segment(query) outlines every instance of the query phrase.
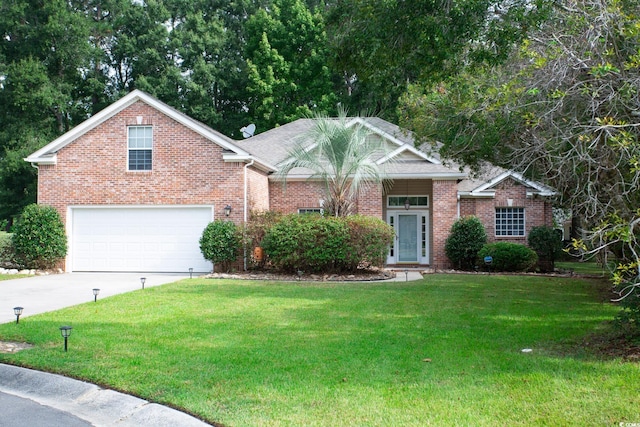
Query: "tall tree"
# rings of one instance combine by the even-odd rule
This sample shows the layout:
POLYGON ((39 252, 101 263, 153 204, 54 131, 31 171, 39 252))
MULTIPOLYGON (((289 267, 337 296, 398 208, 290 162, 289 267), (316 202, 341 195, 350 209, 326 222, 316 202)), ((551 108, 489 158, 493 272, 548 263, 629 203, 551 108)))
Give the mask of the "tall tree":
POLYGON ((517 169, 533 177, 544 180, 560 192, 562 203, 582 218, 591 230, 590 245, 591 249, 615 253, 620 264, 615 281, 628 293, 640 286, 640 161, 640 54, 640 27, 639 4, 637 0, 589 0, 567 4, 559 4, 551 20, 531 36, 505 66, 483 70, 471 70, 465 74, 426 88, 415 86, 403 102, 403 121, 425 139, 440 141, 442 154, 473 164, 483 159, 517 169))
POLYGON ((462 64, 469 61, 495 63, 504 60, 515 43, 520 39, 545 16, 548 0, 518 0, 506 2, 493 0, 421 0, 413 1, 391 0, 337 0, 330 5, 327 24, 334 53, 334 68, 339 70, 351 99, 358 105, 392 120, 396 118, 396 109, 398 98, 406 89, 408 84, 420 81, 434 81, 456 72, 462 64))
POLYGON ((328 53, 322 15, 318 13, 312 13, 302 0, 275 0, 268 9, 261 9, 247 22, 247 41, 246 50, 249 78, 249 114, 255 119, 257 127, 263 131, 315 112, 334 113, 337 101, 331 72, 328 67, 328 53))

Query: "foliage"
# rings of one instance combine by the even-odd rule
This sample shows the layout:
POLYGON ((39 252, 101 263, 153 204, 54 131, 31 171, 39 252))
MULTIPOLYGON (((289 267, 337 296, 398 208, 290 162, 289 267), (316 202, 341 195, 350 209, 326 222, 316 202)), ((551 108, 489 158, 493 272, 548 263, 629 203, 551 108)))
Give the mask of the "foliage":
POLYGON ((271 264, 275 267, 285 271, 324 272, 337 271, 344 265, 347 255, 349 232, 346 222, 339 218, 309 214, 305 215, 292 214, 285 216, 268 230, 262 242, 262 246, 271 264))
POLYGON ((393 228, 380 219, 373 217, 357 215, 345 217, 345 221, 349 229, 349 239, 345 264, 345 270, 354 271, 359 267, 382 267, 385 262, 389 247, 393 240, 395 234, 393 228))
POLYGON ((249 113, 254 119, 258 129, 267 130, 310 114, 315 111, 327 114, 334 112, 337 101, 331 72, 328 66, 328 51, 323 16, 317 11, 313 14, 302 0, 274 0, 269 9, 260 9, 247 21, 246 28, 247 39, 246 48, 249 84, 247 89, 250 96, 248 105, 249 113))
POLYGON ((476 216, 467 216, 457 220, 452 226, 450 233, 445 242, 445 253, 457 269, 471 270, 475 267, 478 252, 487 241, 487 236, 482 222, 476 216))
POLYGON ((67 255, 67 241, 64 225, 60 216, 56 209, 50 206, 32 204, 26 206, 14 227, 14 232, 12 240, 18 261, 30 268, 50 268, 67 255))
POLYGON ((334 67, 342 74, 350 96, 349 101, 358 103, 358 108, 366 108, 394 121, 398 99, 406 89, 408 84, 419 82, 431 82, 456 73, 462 64, 477 63, 498 63, 504 60, 517 42, 523 38, 529 29, 546 17, 548 7, 551 2, 544 0, 503 2, 491 0, 476 0, 440 2, 434 1, 339 0, 334 2, 327 19, 327 24, 334 53, 334 67))
POLYGON ((589 231, 585 242, 576 242, 575 248, 590 253, 613 254, 622 267, 613 278, 622 295, 629 295, 639 287, 640 248, 635 229, 640 217, 640 137, 638 93, 640 89, 640 18, 637 0, 589 0, 568 5, 558 3, 548 21, 535 30, 503 66, 468 69, 457 76, 432 85, 415 85, 403 101, 402 122, 420 137, 443 143, 432 146, 443 155, 480 168, 486 160, 509 168, 546 183, 557 191, 562 207, 571 209, 589 231))
POLYGON ((323 184, 325 193, 324 210, 328 216, 345 216, 355 213, 357 197, 361 192, 372 191, 377 187, 385 184, 387 175, 383 168, 376 161, 390 151, 383 139, 371 137, 371 131, 360 121, 348 117, 343 109, 336 120, 316 115, 313 127, 298 138, 297 144, 288 152, 288 158, 279 165, 278 175, 286 186, 287 175, 295 168, 304 168, 312 171, 311 179, 319 179, 323 184))
POLYGON ((13 246, 12 238, 12 234, 6 233, 0 231, 0 267, 5 268, 14 267, 16 266, 15 259, 16 259, 15 250, 13 246))
POLYGON ((201 251, 205 259, 212 261, 215 267, 215 263, 220 263, 224 271, 230 271, 231 263, 237 259, 241 245, 241 239, 236 225, 232 221, 216 220, 207 225, 199 241, 201 251))
POLYGON ((545 226, 538 226, 532 228, 528 236, 528 244, 538 255, 540 268, 544 272, 553 272, 555 268, 555 262, 563 253, 563 243, 561 237, 558 232, 551 227, 545 226))
MULTIPOLYGON (((250 214, 249 219, 243 226, 242 232, 244 249, 248 253, 253 254, 254 249, 262 246, 262 241, 267 232, 272 226, 280 221, 282 217, 282 213, 274 211, 268 211, 256 212, 252 211, 250 214)), ((249 261, 257 265, 263 265, 264 260, 257 260, 252 257, 249 257, 249 261)))
POLYGON ((492 262, 489 268, 492 270, 510 272, 528 271, 534 268, 539 259, 536 252, 524 245, 510 242, 498 242, 486 244, 482 247, 478 253, 478 265, 484 265, 483 259, 488 256, 492 257, 492 262))

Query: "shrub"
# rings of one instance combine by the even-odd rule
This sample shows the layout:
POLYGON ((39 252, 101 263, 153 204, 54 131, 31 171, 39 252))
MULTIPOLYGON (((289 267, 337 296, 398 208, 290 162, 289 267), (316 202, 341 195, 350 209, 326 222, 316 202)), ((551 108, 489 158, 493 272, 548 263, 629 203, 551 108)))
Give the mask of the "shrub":
POLYGON ((67 250, 67 240, 64 225, 58 212, 51 206, 32 204, 25 207, 15 226, 12 240, 18 262, 29 268, 52 268, 60 260, 66 256, 67 250))
POLYGON ((546 272, 553 271, 555 268, 555 260, 559 258, 563 253, 563 245, 561 237, 553 228, 546 226, 538 226, 532 228, 528 237, 528 244, 538 254, 539 260, 538 265, 541 271, 546 272))
POLYGON ((0 231, 0 268, 13 268, 17 267, 15 250, 13 245, 12 238, 12 234, 5 233, 0 231))
POLYGON ((445 252, 447 256, 452 262, 455 268, 469 270, 475 268, 478 252, 487 241, 487 236, 483 225, 477 217, 473 216, 467 216, 457 220, 452 226, 450 234, 445 243, 445 252))
POLYGON ((352 271, 356 270, 358 267, 383 266, 391 243, 394 237, 394 229, 379 218, 355 215, 344 218, 350 231, 347 252, 347 256, 344 267, 345 270, 352 271))
POLYGON ((282 218, 282 213, 271 211, 265 211, 263 212, 251 212, 249 219, 243 226, 242 231, 243 243, 246 253, 252 255, 247 259, 255 266, 262 266, 264 263, 264 259, 257 259, 253 256, 255 247, 262 247, 262 241, 268 230, 282 218))
POLYGON ((536 252, 524 245, 520 244, 505 242, 499 242, 484 245, 478 253, 478 263, 483 266, 485 257, 490 256, 493 258, 490 268, 496 271, 507 271, 511 272, 520 271, 526 271, 531 269, 536 265, 538 258, 536 252))
POLYGON ((215 220, 207 225, 200 239, 200 248, 204 258, 213 262, 215 267, 215 263, 220 263, 224 271, 229 271, 232 262, 236 260, 239 254, 241 240, 236 226, 232 221, 215 220))
POLYGON ((344 263, 346 259, 349 234, 348 228, 344 219, 332 217, 323 217, 319 215, 304 215, 293 214, 282 217, 280 221, 268 229, 262 242, 262 246, 266 255, 273 266, 279 269, 287 271, 325 272, 338 270, 344 263))

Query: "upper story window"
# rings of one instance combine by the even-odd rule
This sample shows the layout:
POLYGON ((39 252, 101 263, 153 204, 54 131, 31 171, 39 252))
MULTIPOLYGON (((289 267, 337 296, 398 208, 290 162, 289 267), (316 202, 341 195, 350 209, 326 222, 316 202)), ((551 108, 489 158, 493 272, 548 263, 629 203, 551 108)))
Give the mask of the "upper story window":
POLYGON ((128 170, 132 171, 141 170, 152 170, 152 161, 153 137, 152 126, 130 126, 128 129, 128 170))
POLYGON ((495 223, 495 236, 525 236, 525 213, 524 208, 508 207, 504 207, 502 208, 496 208, 495 223))

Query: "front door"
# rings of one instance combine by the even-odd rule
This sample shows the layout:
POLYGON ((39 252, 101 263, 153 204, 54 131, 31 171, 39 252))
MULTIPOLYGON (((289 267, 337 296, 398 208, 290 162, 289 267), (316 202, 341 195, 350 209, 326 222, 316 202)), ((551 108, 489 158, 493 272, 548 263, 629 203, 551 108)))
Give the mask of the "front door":
POLYGON ((388 222, 394 229, 396 234, 394 242, 390 248, 387 261, 388 264, 399 264, 403 263, 412 264, 429 264, 429 244, 428 211, 390 211, 387 216, 388 222))

